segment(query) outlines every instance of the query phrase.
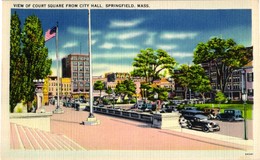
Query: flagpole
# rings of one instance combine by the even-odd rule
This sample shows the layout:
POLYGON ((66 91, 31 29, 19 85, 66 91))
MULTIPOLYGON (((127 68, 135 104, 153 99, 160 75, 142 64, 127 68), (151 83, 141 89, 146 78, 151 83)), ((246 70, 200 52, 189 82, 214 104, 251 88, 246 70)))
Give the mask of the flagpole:
POLYGON ((93 113, 93 89, 92 70, 93 70, 92 63, 92 59, 91 42, 91 15, 90 8, 88 8, 88 22, 89 20, 88 27, 88 38, 89 54, 89 59, 90 75, 90 84, 89 95, 90 99, 89 100, 90 110, 89 115, 87 119, 87 121, 83 121, 83 124, 86 125, 95 125, 100 124, 100 121, 96 119, 93 113))
POLYGON ((61 113, 65 113, 64 112, 60 107, 60 94, 59 96, 60 88, 60 80, 59 75, 60 77, 59 72, 59 59, 58 44, 58 23, 57 21, 56 30, 56 37, 55 35, 56 39, 55 44, 56 48, 56 52, 57 68, 57 104, 56 109, 52 112, 57 114, 61 113))
POLYGON ((90 109, 89 118, 93 118, 94 117, 93 110, 93 91, 92 76, 92 52, 91 48, 92 50, 91 45, 91 16, 90 9, 88 9, 88 19, 89 23, 88 28, 88 39, 89 53, 89 57, 90 73, 90 88, 89 92, 90 98, 90 109))

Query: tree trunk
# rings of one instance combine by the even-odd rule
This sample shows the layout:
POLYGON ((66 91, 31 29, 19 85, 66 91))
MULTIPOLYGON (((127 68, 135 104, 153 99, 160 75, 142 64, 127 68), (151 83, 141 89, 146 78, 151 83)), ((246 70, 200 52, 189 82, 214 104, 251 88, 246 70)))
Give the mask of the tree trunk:
POLYGON ((203 100, 203 104, 205 104, 205 93, 201 93, 201 95, 203 100))
POLYGON ((32 102, 30 101, 28 102, 27 103, 27 111, 28 113, 32 111, 33 107, 32 106, 32 102))

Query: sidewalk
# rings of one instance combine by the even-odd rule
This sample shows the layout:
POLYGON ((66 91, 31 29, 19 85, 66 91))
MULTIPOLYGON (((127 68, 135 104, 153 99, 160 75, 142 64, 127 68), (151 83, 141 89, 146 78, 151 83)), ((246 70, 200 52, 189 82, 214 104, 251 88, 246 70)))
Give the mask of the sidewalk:
POLYGON ((190 129, 183 128, 179 129, 169 129, 176 132, 179 132, 184 133, 191 134, 204 137, 217 140, 222 141, 228 142, 230 143, 234 143, 240 145, 250 146, 253 147, 253 140, 243 140, 245 139, 229 136, 224 135, 213 133, 215 132, 205 133, 201 131, 194 130, 190 129))
MULTIPOLYGON (((225 136, 212 133, 204 133, 200 131, 181 129, 176 130, 172 129, 166 130, 151 128, 151 124, 105 115, 94 113, 95 117, 102 123, 96 126, 90 126, 80 125, 81 122, 86 120, 90 112, 82 111, 76 111, 72 108, 61 108, 66 112, 63 114, 54 114, 51 118, 51 130, 53 133, 57 133, 65 135, 79 144, 87 150, 249 150, 253 149, 252 140, 246 141, 238 138, 225 136)), ((46 106, 47 111, 51 111, 56 108, 53 106, 46 106)))

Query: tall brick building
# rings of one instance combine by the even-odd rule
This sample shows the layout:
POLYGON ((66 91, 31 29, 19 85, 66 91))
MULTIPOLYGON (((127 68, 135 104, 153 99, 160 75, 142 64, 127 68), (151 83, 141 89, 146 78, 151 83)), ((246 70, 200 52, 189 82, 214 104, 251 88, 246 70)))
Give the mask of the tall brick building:
POLYGON ((90 70, 89 59, 89 55, 84 54, 80 54, 74 53, 75 54, 71 54, 66 57, 62 59, 62 77, 72 78, 71 79, 71 93, 74 94, 89 93, 90 85, 90 70))

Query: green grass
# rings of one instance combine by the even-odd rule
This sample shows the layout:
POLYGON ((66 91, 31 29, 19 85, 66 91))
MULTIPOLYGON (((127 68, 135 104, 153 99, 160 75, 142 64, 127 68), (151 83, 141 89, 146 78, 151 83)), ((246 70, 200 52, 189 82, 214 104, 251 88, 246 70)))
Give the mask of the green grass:
MULTIPOLYGON (((243 115, 244 113, 244 105, 242 104, 220 104, 220 108, 220 112, 223 113, 225 109, 234 109, 241 110, 243 115)), ((246 114, 247 119, 252 120, 253 118, 253 104, 246 104, 247 114, 246 114)), ((196 104, 194 106, 201 110, 203 110, 205 108, 212 108, 212 104, 196 104)), ((214 104, 213 103, 214 107, 218 107, 219 106, 218 104, 214 104)), ((243 116, 244 118, 244 115, 243 116)))

